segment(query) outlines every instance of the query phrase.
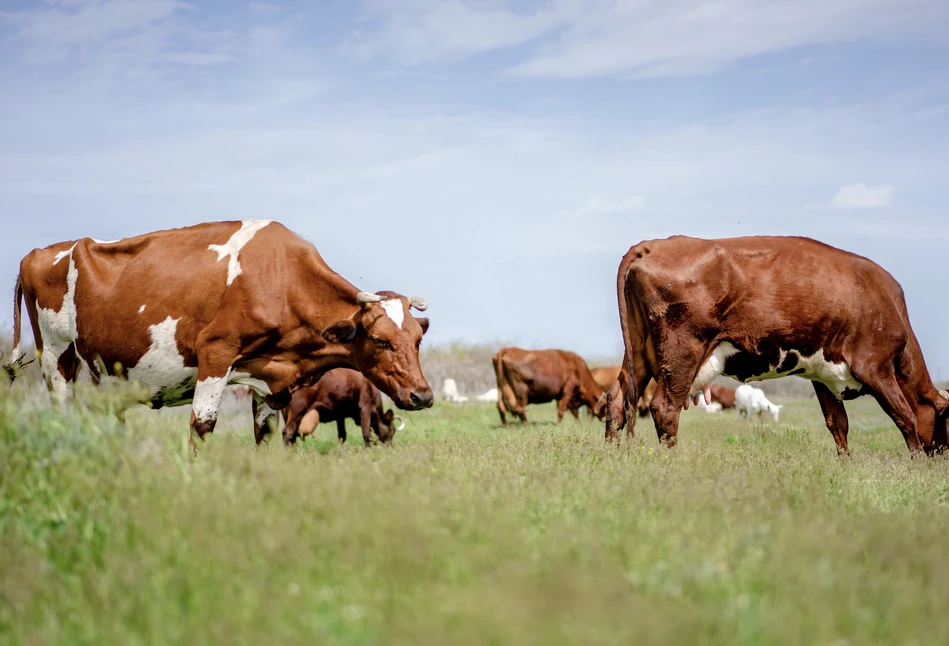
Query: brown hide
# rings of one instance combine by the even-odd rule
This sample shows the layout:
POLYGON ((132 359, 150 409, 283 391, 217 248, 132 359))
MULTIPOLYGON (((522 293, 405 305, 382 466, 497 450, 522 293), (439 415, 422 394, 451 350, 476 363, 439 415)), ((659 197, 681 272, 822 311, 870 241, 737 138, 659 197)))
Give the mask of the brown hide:
POLYGON ((864 394, 872 395, 897 425, 911 451, 945 449, 949 402, 935 389, 909 320, 901 287, 891 275, 870 260, 806 238, 762 237, 705 240, 678 236, 639 243, 629 250, 619 268, 617 280, 618 304, 630 374, 625 400, 634 402, 650 378, 657 377, 658 385, 651 407, 659 438, 669 446, 676 444, 679 416, 689 397, 708 385, 716 370, 698 372, 705 365, 722 365, 721 374, 743 381, 796 374, 812 380, 828 427, 841 453, 847 453, 848 418, 842 401, 864 394))
POLYGON ((518 416, 526 425, 526 405, 558 401, 558 425, 562 420, 564 414, 568 409, 577 419, 580 406, 585 406, 601 418, 603 414, 597 411, 597 401, 602 391, 583 359, 574 353, 561 350, 526 350, 511 347, 502 349, 493 357, 498 389, 498 408, 502 423, 506 425, 506 413, 510 412, 518 416))
POLYGON ((289 406, 283 411, 285 420, 284 439, 287 444, 295 442, 298 437, 305 437, 313 433, 319 423, 337 422, 338 440, 342 443, 346 441, 345 419, 352 419, 360 426, 366 446, 370 446, 373 431, 382 443, 390 443, 395 433, 393 411, 384 411, 380 392, 358 371, 342 368, 328 371, 315 385, 299 389, 294 392, 289 406))
POLYGON ((148 400, 153 407, 184 404, 194 399, 191 426, 202 437, 213 429, 225 383, 246 383, 254 387, 255 435, 259 443, 269 431, 272 414, 289 403, 291 390, 312 383, 331 368, 346 366, 360 370, 401 408, 412 410, 431 406, 435 398, 418 365, 418 347, 429 320, 411 316, 410 305, 424 310, 425 302, 384 291, 377 296, 365 295, 327 266, 314 246, 275 221, 217 222, 148 234, 112 243, 100 243, 86 237, 33 251, 22 260, 17 285, 14 344, 20 343, 20 295, 26 304, 46 378, 53 395, 62 402, 69 398, 71 383, 83 375, 96 382, 108 375, 123 374, 136 379, 149 391, 148 400), (41 316, 48 334, 41 334, 41 316))

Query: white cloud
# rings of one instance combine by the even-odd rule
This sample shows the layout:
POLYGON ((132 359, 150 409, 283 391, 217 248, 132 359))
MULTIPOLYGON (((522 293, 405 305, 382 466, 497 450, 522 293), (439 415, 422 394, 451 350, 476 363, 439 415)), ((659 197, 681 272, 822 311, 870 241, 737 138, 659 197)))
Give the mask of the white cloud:
POLYGON ((915 29, 939 30, 949 18, 949 6, 942 0, 855 0, 786 0, 779 2, 740 0, 714 4, 699 0, 546 0, 531 12, 515 11, 513 2, 485 2, 442 0, 435 2, 369 0, 367 14, 375 20, 379 28, 361 35, 353 49, 366 56, 391 56, 406 65, 447 60, 518 45, 531 45, 531 51, 509 70, 519 77, 574 78, 599 76, 646 77, 707 73, 735 60, 797 47, 840 42, 880 34, 889 35, 915 29))
POLYGON ((483 8, 476 9, 459 0, 441 0, 436 2, 399 4, 393 7, 388 3, 370 3, 370 14, 382 13, 384 26, 377 32, 360 35, 343 48, 366 59, 390 53, 404 63, 414 64, 432 61, 457 59, 481 52, 508 47, 535 39, 559 23, 557 11, 542 10, 529 14, 520 14, 501 9, 483 8))
POLYGON ((892 206, 895 189, 892 185, 868 185, 864 183, 857 183, 840 187, 828 206, 837 209, 863 209, 887 207, 892 206))
POLYGON ((13 45, 14 61, 27 65, 53 65, 65 62, 70 69, 93 70, 100 76, 142 77, 155 68, 206 67, 232 61, 245 53, 250 37, 223 29, 218 30, 201 27, 195 19, 200 13, 196 7, 180 0, 52 0, 34 8, 17 11, 0 11, 0 24, 6 23, 14 28, 7 42, 13 45))
POLYGON ((640 209, 645 205, 645 198, 641 196, 634 196, 619 200, 613 200, 605 199, 599 195, 593 195, 579 207, 579 213, 586 214, 609 213, 616 213, 627 212, 640 209))

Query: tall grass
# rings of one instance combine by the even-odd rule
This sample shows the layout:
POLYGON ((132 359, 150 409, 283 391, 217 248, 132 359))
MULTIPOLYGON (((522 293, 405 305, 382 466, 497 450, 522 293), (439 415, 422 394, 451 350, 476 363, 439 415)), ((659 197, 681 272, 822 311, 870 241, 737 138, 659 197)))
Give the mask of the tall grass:
POLYGON ((135 409, 121 425, 101 401, 62 413, 28 404, 25 390, 0 392, 0 641, 21 644, 262 644, 599 644, 634 643, 935 644, 949 642, 946 596, 949 469, 946 459, 910 459, 898 432, 870 401, 851 406, 853 458, 839 460, 814 402, 797 402, 782 411, 782 422, 757 429, 729 414, 684 413, 678 449, 660 449, 650 423, 641 422, 633 443, 605 447, 600 426, 586 421, 555 426, 552 406, 531 408, 532 426, 500 428, 493 406, 447 407, 406 415, 408 423, 390 448, 335 444, 335 428, 324 428, 298 449, 253 448, 249 410, 231 409, 193 460, 183 446, 188 411, 135 409))

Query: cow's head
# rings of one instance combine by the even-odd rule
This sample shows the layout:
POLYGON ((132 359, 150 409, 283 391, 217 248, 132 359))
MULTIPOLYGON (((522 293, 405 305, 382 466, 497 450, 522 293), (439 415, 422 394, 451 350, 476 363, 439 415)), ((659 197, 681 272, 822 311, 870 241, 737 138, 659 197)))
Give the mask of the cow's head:
POLYGON ((431 407, 434 401, 433 393, 422 372, 419 362, 419 345, 429 326, 428 318, 415 318, 410 313, 411 306, 421 311, 427 308, 426 301, 417 297, 405 297, 392 292, 382 292, 375 294, 361 292, 356 296, 361 308, 353 317, 332 323, 322 331, 322 335, 328 342, 347 346, 353 367, 360 371, 401 409, 414 410, 431 407))
POLYGON ((391 442, 394 436, 395 432, 400 431, 404 428, 405 424, 401 417, 395 415, 393 410, 389 409, 380 415, 377 414, 373 416, 373 429, 381 442, 385 444, 391 442))

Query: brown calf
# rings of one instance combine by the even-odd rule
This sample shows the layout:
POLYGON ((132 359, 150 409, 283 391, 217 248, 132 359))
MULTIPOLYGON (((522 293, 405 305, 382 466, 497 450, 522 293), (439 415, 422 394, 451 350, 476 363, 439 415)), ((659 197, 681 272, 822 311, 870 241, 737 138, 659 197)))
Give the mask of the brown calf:
POLYGON ((284 439, 287 444, 294 443, 298 437, 306 437, 314 432, 318 424, 336 421, 339 441, 343 444, 346 440, 345 419, 351 419, 360 425, 366 446, 370 446, 373 431, 382 443, 390 443, 396 430, 401 430, 404 424, 392 410, 384 411, 380 391, 358 371, 342 368, 328 371, 316 384, 296 390, 293 394, 290 405, 282 411, 285 420, 284 439), (401 422, 397 427, 393 422, 397 419, 401 422))

